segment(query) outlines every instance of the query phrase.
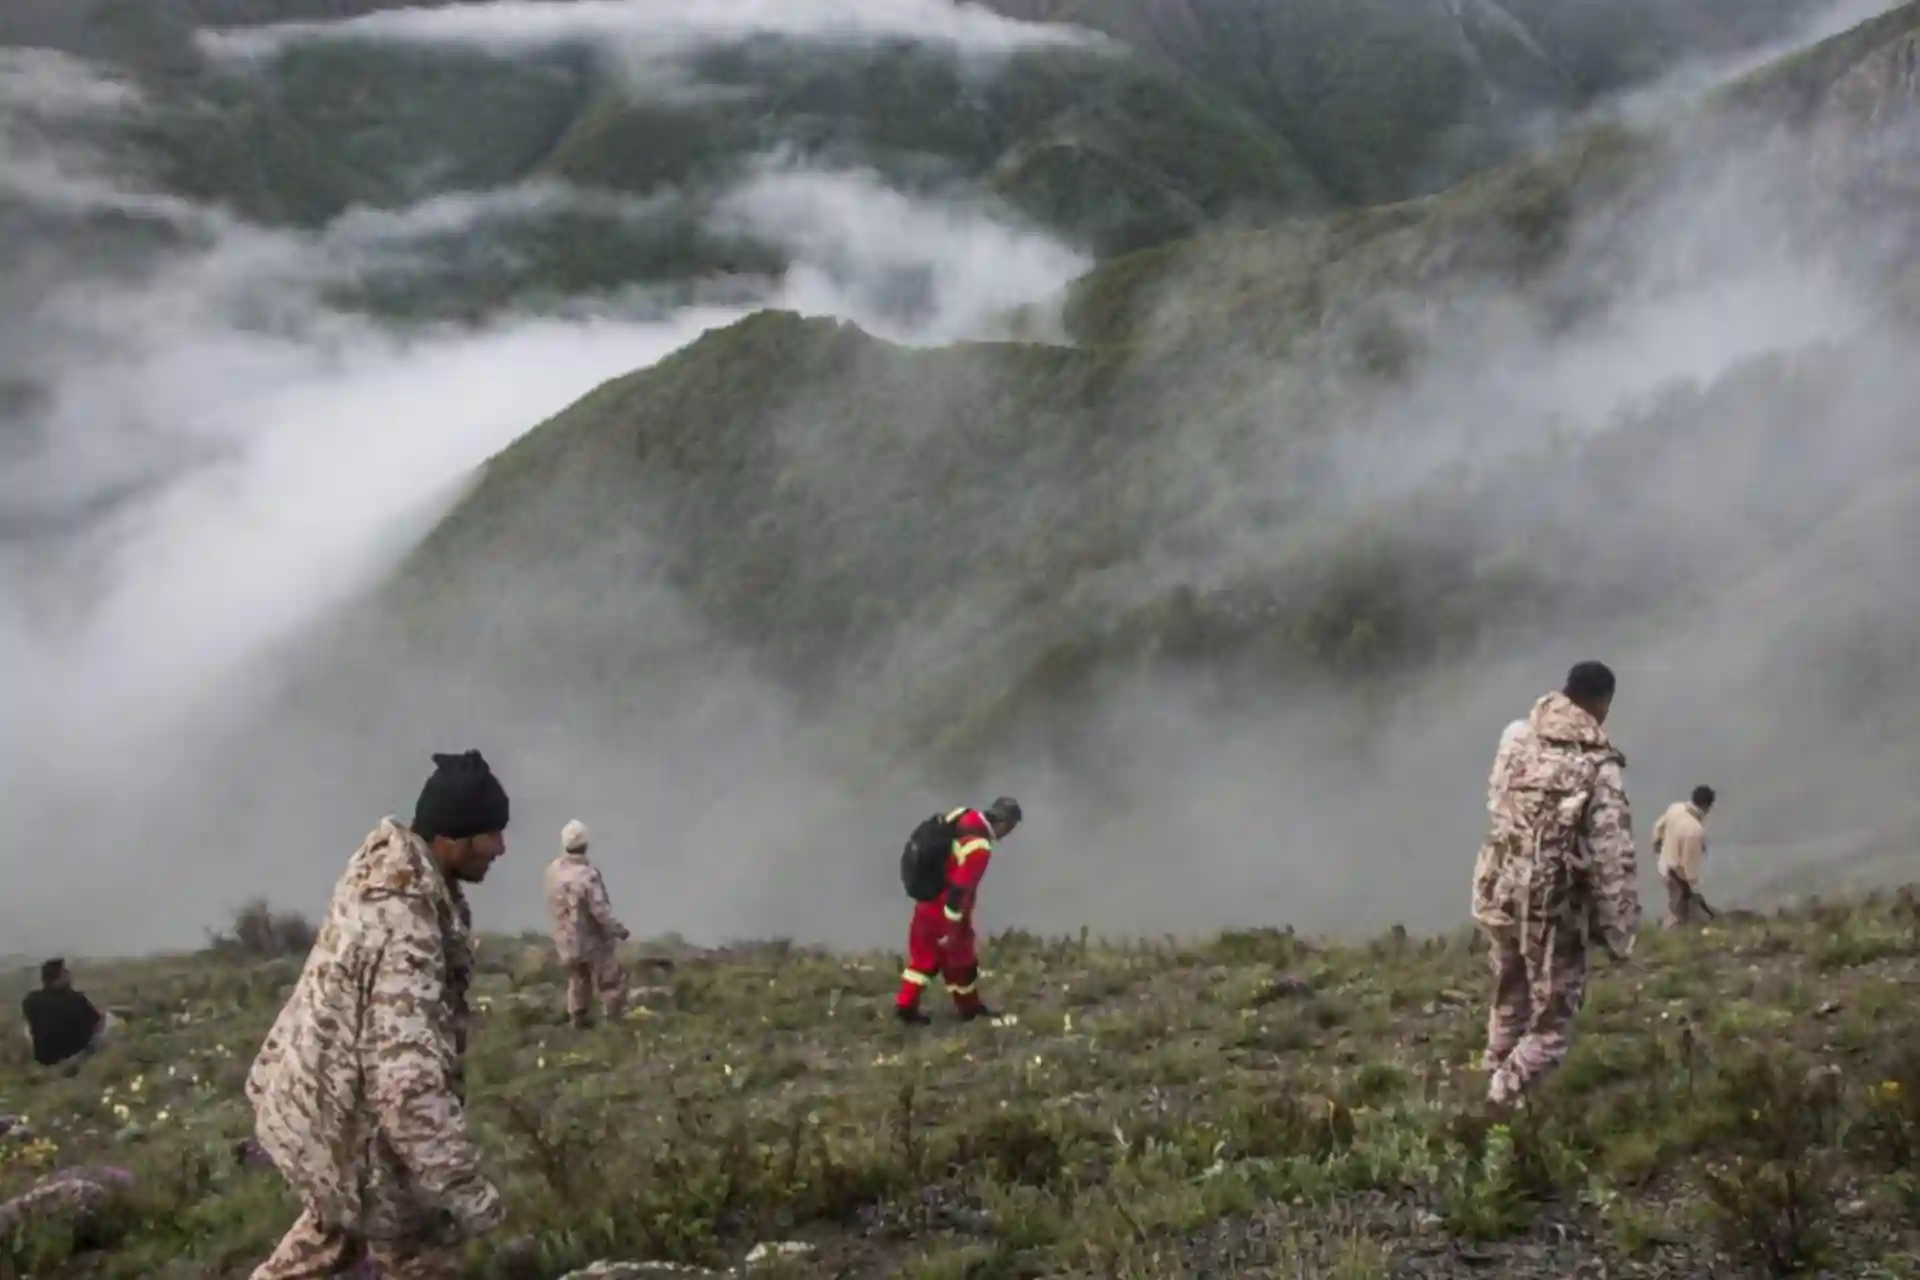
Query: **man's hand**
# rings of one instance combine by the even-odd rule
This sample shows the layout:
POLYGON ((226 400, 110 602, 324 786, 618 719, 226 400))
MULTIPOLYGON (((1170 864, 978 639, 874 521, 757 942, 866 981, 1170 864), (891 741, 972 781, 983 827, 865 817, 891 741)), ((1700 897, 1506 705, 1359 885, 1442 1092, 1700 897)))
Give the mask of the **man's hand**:
POLYGON ((467 1238, 475 1238, 489 1234, 501 1225, 505 1217, 505 1206, 499 1191, 490 1181, 482 1178, 474 1185, 464 1189, 446 1206, 461 1235, 467 1238))
POLYGON ((510 1270, 530 1268, 539 1259, 539 1242, 537 1236, 527 1232, 507 1240, 499 1249, 496 1256, 498 1261, 510 1270))

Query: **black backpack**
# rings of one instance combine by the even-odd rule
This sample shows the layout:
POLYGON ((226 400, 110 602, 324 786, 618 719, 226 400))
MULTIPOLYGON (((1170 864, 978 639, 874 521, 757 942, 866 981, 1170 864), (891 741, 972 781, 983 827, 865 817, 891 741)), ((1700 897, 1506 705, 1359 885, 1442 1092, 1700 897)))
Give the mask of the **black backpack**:
POLYGON ((916 827, 904 846, 901 858, 901 877, 908 895, 919 903, 937 900, 947 888, 947 865, 954 838, 953 825, 945 815, 936 814, 925 819, 916 827))

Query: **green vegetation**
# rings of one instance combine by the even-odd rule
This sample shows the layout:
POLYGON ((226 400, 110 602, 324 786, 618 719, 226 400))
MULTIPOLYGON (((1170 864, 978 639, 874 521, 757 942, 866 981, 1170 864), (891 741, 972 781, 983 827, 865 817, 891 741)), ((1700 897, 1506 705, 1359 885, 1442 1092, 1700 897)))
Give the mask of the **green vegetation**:
POLYGON ((1292 0, 1287 4, 1137 0, 1105 5, 1003 0, 1008 13, 1087 24, 1118 38, 1124 54, 1032 50, 1005 58, 989 74, 908 42, 856 49, 764 38, 705 49, 684 68, 697 94, 628 80, 584 45, 500 56, 463 49, 353 42, 296 45, 260 64, 211 62, 192 44, 194 26, 350 15, 387 7, 381 0, 283 6, 213 0, 154 6, 119 0, 33 1, 0 14, 0 45, 44 45, 103 60, 130 73, 150 103, 120 128, 119 150, 162 189, 270 224, 315 228, 353 208, 395 209, 435 196, 505 189, 534 178, 662 201, 627 219, 563 209, 473 228, 466 252, 429 242, 425 267, 335 291, 336 300, 399 318, 465 317, 582 294, 780 267, 779 252, 705 231, 712 200, 772 149, 821 164, 874 168, 901 190, 983 192, 1102 257, 1179 242, 1223 223, 1269 225, 1288 217, 1423 195, 1517 155, 1542 117, 1642 81, 1692 54, 1738 50, 1783 33, 1811 0, 1756 0, 1735 12, 1715 0, 1599 7, 1560 0, 1414 7, 1392 0, 1292 0))
POLYGON ((1174 69, 1292 145, 1321 185, 1347 203, 1372 204, 1431 193, 1524 150, 1539 116, 1576 110, 1601 97, 1654 79, 1690 58, 1732 54, 1783 36, 1817 7, 1794 0, 1637 0, 1601 6, 1580 0, 1505 0, 1449 5, 1370 0, 993 0, 993 7, 1016 16, 1067 21, 1107 31, 1151 62, 1174 69))
MULTIPOLYGON (((504 680, 554 679, 520 656, 509 625, 496 653, 464 621, 510 581, 518 612, 561 618, 581 610, 597 582, 666 582, 810 706, 847 714, 882 740, 966 752, 990 726, 1070 706, 1098 681, 1150 669, 1197 669, 1254 692, 1306 677, 1362 685, 1499 653, 1548 631, 1646 615, 1709 566, 1738 583, 1842 527, 1872 484, 1888 528, 1919 528, 1913 451, 1887 427, 1879 469, 1782 491, 1765 460, 1812 448, 1824 426, 1816 410, 1858 376, 1847 354, 1761 360, 1707 389, 1676 390, 1609 433, 1584 440, 1543 437, 1492 466, 1429 478, 1371 503, 1346 503, 1317 484, 1347 448, 1396 448, 1394 432, 1334 431, 1336 412, 1360 417, 1375 390, 1362 386, 1277 441, 1257 432, 1269 404, 1256 389, 1194 380, 1192 363, 1095 350, 976 343, 932 352, 896 348, 843 325, 768 312, 715 332, 649 370, 609 384, 493 459, 476 489, 419 548, 392 584, 414 652, 477 651, 504 680), (1710 540, 1677 544, 1666 534, 1686 495, 1666 480, 1704 457, 1724 457, 1726 532, 1710 540), (1615 539, 1596 557, 1584 507, 1557 507, 1540 496, 1567 491, 1575 475, 1584 501, 1618 513, 1615 539), (995 626, 958 653, 940 638, 980 616, 995 626)), ((653 655, 615 638, 577 663, 613 687, 644 679, 653 655)), ((1864 653, 1848 669, 1851 703, 1888 689, 1899 663, 1864 653)), ((1801 661, 1791 630, 1777 637, 1778 663, 1801 661)))
MULTIPOLYGON (((1230 1274, 1275 1265, 1321 1275, 1386 1276, 1398 1265, 1493 1266, 1506 1276, 1566 1275, 1585 1264, 1677 1274, 1909 1274, 1920 1224, 1912 1164, 1920 1143, 1920 1059, 1908 989, 1920 974, 1914 907, 1908 895, 1805 908, 1677 937, 1646 933, 1633 964, 1598 971, 1572 1057, 1531 1105, 1508 1117, 1489 1112, 1476 1062, 1483 1035, 1485 962, 1467 933, 1326 947, 1264 929, 1202 940, 1123 943, 1007 934, 986 946, 987 981, 1015 1021, 904 1032, 886 1014, 897 960, 765 943, 702 953, 661 943, 641 950, 678 961, 622 1024, 576 1033, 561 1025, 561 975, 538 939, 491 939, 484 944, 469 1076, 475 1130, 513 1208, 507 1229, 472 1257, 472 1276, 553 1276, 596 1259, 660 1259, 713 1268, 737 1263, 756 1241, 805 1241, 815 1251, 764 1274, 958 1276, 1230 1274), (499 1246, 525 1235, 535 1260, 504 1261, 499 1246)), ((130 1014, 128 1038, 71 1072, 44 1072, 13 1057, 0 1070, 0 1111, 26 1114, 35 1136, 0 1140, 0 1193, 12 1194, 53 1168, 90 1162, 130 1166, 142 1180, 131 1201, 81 1233, 45 1226, 0 1241, 0 1276, 243 1277, 296 1212, 277 1176, 235 1160, 251 1119, 240 1089, 249 1060, 298 969, 294 960, 244 962, 211 955, 83 967, 89 994, 130 1014)))
MULTIPOLYGON (((1905 628, 1881 616, 1872 570, 1815 554, 1871 509, 1885 539, 1920 532, 1915 453, 1883 403, 1854 404, 1854 452, 1785 486, 1772 460, 1822 454, 1829 405, 1843 403, 1877 357, 1857 346, 1753 358, 1709 386, 1666 388, 1591 437, 1505 399, 1440 409, 1452 430, 1483 411, 1501 414, 1504 450, 1441 473, 1421 467, 1398 483, 1354 460, 1422 449, 1428 419, 1394 412, 1404 391, 1454 359, 1481 360, 1508 337, 1571 335, 1609 315, 1616 279, 1592 266, 1659 229, 1647 216, 1674 178, 1709 162, 1682 141, 1605 126, 1421 200, 1247 232, 1220 232, 1110 261, 1073 287, 1065 306, 1074 348, 998 342, 909 351, 833 322, 766 313, 714 332, 649 370, 607 384, 488 463, 477 488, 420 547, 390 586, 414 653, 462 651, 510 684, 566 681, 525 656, 510 622, 482 636, 465 623, 508 581, 519 613, 569 617, 600 583, 664 583, 808 709, 843 717, 850 732, 921 759, 967 753, 1010 723, 1071 711, 1106 682, 1148 672, 1201 671, 1224 696, 1263 696, 1301 682, 1360 690, 1518 652, 1544 638, 1649 619, 1691 582, 1729 583, 1721 604, 1737 613, 1748 585, 1817 572, 1826 593, 1855 592, 1823 616, 1821 644, 1858 648, 1854 661, 1806 670, 1810 642, 1793 626, 1758 643, 1758 672, 1786 673, 1806 706, 1870 708, 1895 676, 1898 649, 1867 641, 1905 628), (1724 485, 1711 530, 1676 538, 1690 499, 1674 478, 1710 468, 1724 485), (1474 305, 1491 288, 1514 308, 1511 327, 1495 330, 1474 305), (1596 511, 1610 512, 1605 548, 1592 541, 1596 511)), ((657 657, 617 637, 571 660, 608 689, 643 681, 657 657)))

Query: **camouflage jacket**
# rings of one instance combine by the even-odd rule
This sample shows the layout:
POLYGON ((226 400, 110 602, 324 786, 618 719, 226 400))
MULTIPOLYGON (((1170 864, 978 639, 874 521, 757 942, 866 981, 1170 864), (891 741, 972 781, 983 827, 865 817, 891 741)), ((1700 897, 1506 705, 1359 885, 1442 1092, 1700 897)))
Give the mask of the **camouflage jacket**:
POLYGON ((613 913, 602 873, 583 852, 564 852, 547 867, 542 882, 552 923, 554 944, 563 962, 576 962, 602 952, 628 936, 628 932, 613 913))
POLYGON ((1493 802, 1489 835, 1480 852, 1474 875, 1473 914, 1478 923, 1493 929, 1569 922, 1597 929, 1608 950, 1621 957, 1631 953, 1640 918, 1635 851, 1629 804, 1624 787, 1625 759, 1593 717, 1556 691, 1537 700, 1496 777, 1500 790, 1493 802))
POLYGON ((388 817, 365 840, 334 889, 328 915, 291 996, 272 1027, 247 1079, 259 1141, 307 1207, 325 1224, 376 1239, 406 1236, 443 1210, 469 1235, 492 1229, 503 1215, 498 1192, 479 1172, 477 1152, 466 1131, 463 1068, 469 1020, 466 995, 472 972, 471 919, 464 896, 434 862, 425 842, 388 817))
POLYGON ((1490 818, 1496 816, 1506 784, 1506 772, 1512 758, 1514 749, 1527 725, 1527 720, 1521 719, 1509 723, 1502 733, 1494 762, 1489 776, 1487 805, 1490 818))

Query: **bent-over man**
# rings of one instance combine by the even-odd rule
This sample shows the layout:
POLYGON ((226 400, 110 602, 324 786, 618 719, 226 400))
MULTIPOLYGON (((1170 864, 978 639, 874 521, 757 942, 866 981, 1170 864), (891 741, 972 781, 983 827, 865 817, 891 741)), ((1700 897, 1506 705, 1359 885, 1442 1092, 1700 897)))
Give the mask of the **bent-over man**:
POLYGON ((1664 928, 1671 929, 1683 927, 1691 921, 1695 904, 1701 901, 1699 889, 1707 847, 1705 821, 1716 800, 1716 792, 1709 786, 1702 785, 1694 788, 1688 801, 1673 803, 1657 819, 1652 831, 1652 845, 1666 889, 1667 907, 1664 928))

